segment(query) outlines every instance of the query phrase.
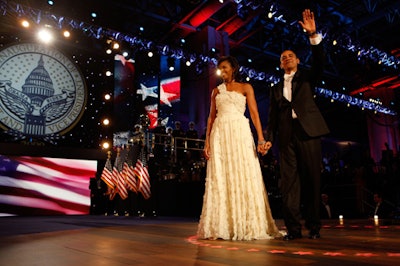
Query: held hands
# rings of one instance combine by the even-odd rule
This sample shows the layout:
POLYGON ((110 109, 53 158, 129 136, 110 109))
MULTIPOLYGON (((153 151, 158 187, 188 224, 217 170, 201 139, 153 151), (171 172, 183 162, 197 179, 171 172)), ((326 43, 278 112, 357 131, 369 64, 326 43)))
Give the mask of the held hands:
MULTIPOLYGON (((269 149, 272 147, 272 143, 269 141, 265 142, 265 141, 258 143, 257 148, 257 152, 258 152, 263 156, 267 154, 269 149)), ((204 150, 203 148, 203 153, 206 160, 209 160, 210 156, 210 152, 209 145, 205 145, 204 150)))
POLYGON ((314 13, 309 10, 310 9, 305 9, 302 14, 303 18, 303 21, 299 21, 299 23, 302 27, 305 32, 310 36, 314 35, 316 32, 316 26, 314 17, 314 13))
POLYGON ((265 141, 266 140, 262 141, 259 141, 257 147, 257 152, 258 152, 263 156, 267 154, 269 150, 272 146, 272 143, 269 141, 265 141))

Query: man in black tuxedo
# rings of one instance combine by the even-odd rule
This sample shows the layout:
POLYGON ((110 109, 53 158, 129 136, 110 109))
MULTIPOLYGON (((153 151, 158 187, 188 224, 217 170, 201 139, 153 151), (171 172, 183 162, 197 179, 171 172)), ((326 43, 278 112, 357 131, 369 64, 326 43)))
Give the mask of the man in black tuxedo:
POLYGON ((323 193, 322 195, 321 193, 320 212, 320 218, 323 219, 330 219, 337 218, 335 208, 331 203, 328 194, 323 193))
POLYGON ((384 201, 382 196, 381 193, 377 192, 375 194, 374 192, 373 198, 375 205, 373 211, 373 213, 369 216, 372 218, 374 218, 374 216, 378 216, 379 219, 385 219, 392 218, 393 211, 391 207, 384 201))
POLYGON ((284 79, 270 90, 270 104, 265 147, 266 151, 270 149, 275 137, 278 137, 281 180, 281 189, 283 200, 283 218, 288 232, 284 239, 291 240, 302 237, 301 228, 301 215, 300 204, 302 199, 304 206, 304 213, 305 225, 309 232, 309 238, 315 239, 320 237, 320 179, 322 158, 321 149, 321 136, 329 133, 329 129, 314 100, 314 89, 323 72, 324 60, 324 52, 321 42, 323 37, 317 33, 314 17, 314 13, 307 9, 302 14, 303 20, 298 22, 309 36, 312 53, 312 66, 310 70, 297 69, 300 61, 294 52, 290 50, 283 51, 280 58, 280 66, 285 71, 284 79))

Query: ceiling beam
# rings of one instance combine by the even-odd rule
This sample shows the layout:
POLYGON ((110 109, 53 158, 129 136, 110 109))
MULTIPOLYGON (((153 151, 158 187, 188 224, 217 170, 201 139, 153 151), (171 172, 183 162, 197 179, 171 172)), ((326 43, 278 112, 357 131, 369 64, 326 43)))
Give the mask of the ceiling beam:
POLYGON ((358 21, 354 21, 352 24, 347 26, 347 31, 350 33, 357 30, 362 28, 384 17, 388 14, 388 12, 393 10, 400 9, 400 1, 394 1, 394 3, 384 8, 373 14, 367 15, 369 16, 364 16, 360 19, 358 21))

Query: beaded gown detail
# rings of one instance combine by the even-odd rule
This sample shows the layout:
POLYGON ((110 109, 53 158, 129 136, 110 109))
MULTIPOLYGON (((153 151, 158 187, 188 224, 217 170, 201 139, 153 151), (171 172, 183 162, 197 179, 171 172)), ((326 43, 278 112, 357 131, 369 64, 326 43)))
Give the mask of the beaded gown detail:
POLYGON ((281 235, 272 216, 257 154, 248 118, 244 115, 246 108, 246 97, 240 93, 232 91, 227 91, 225 84, 218 85, 219 92, 215 99, 217 112, 210 134, 210 157, 207 163, 207 174, 203 199, 203 205, 197 234, 199 239, 251 240, 258 239, 270 239, 281 235))

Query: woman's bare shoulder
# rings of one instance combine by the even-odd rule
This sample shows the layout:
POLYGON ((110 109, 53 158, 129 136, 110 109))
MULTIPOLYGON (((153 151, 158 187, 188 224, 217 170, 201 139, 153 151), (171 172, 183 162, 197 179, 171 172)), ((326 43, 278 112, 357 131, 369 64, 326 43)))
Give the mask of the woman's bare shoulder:
POLYGON ((219 90, 216 86, 212 91, 211 94, 214 98, 217 94, 219 94, 220 91, 219 90))
POLYGON ((241 92, 245 95, 250 92, 253 92, 253 88, 251 84, 246 82, 245 83, 241 83, 240 88, 241 92))

